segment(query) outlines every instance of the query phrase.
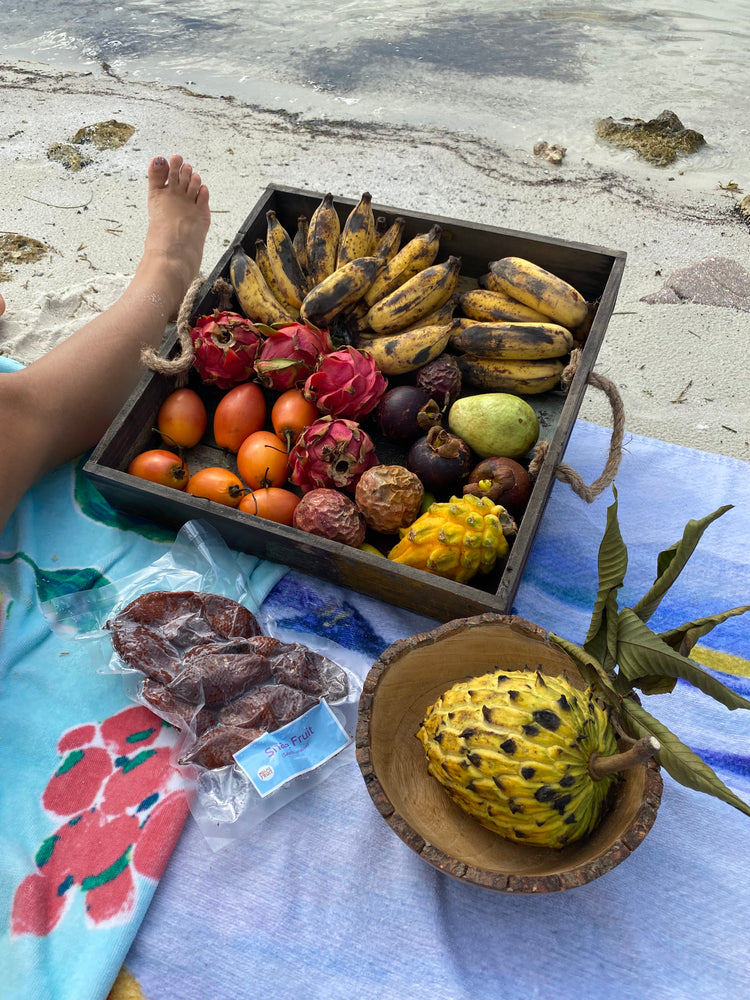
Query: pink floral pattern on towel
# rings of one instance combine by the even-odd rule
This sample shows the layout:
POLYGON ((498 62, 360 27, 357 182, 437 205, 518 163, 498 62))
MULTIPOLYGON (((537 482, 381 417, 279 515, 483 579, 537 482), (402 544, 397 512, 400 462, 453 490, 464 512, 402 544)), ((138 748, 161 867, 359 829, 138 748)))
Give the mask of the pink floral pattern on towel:
POLYGON ((77 892, 83 894, 88 926, 124 924, 131 916, 136 905, 138 876, 158 881, 171 851, 164 846, 175 842, 189 813, 180 776, 170 762, 177 732, 143 706, 128 707, 99 723, 85 723, 63 733, 57 744, 61 762, 41 795, 41 805, 57 825, 40 844, 35 855, 35 870, 25 876, 15 890, 11 918, 11 935, 48 935, 63 919, 77 892))

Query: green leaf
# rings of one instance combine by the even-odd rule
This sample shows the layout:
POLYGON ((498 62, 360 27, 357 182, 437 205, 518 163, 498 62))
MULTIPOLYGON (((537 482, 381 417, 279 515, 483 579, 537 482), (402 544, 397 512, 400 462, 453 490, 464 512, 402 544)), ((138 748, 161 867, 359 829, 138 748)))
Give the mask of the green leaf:
POLYGON ((621 535, 617 515, 617 492, 613 486, 614 501, 608 509, 605 529, 599 549, 598 558, 598 592, 584 646, 593 655, 602 662, 607 669, 614 668, 616 663, 617 607, 617 593, 623 584, 628 561, 627 550, 621 535))
POLYGON ((633 609, 623 608, 619 616, 618 647, 619 673, 635 686, 640 687, 640 679, 648 678, 649 687, 654 685, 654 678, 681 678, 721 703, 731 710, 738 708, 750 709, 750 703, 720 681, 704 671, 702 667, 677 652, 650 630, 646 624, 638 617, 633 609))
POLYGON ((658 633, 659 637, 671 647, 683 655, 687 656, 699 639, 710 632, 715 627, 729 618, 743 614, 750 610, 750 605, 733 608, 722 613, 701 618, 664 632, 658 633))
POLYGON ((615 709, 619 711, 621 699, 612 683, 612 679, 600 663, 583 648, 578 645, 552 633, 548 633, 550 640, 560 646, 574 661, 586 685, 594 687, 598 695, 615 709))
POLYGON ((750 807, 727 787, 716 774, 713 769, 663 725, 632 699, 625 699, 622 708, 632 734, 638 738, 648 735, 653 735, 660 741, 661 749, 656 755, 656 760, 677 782, 688 788, 714 796, 731 805, 746 815, 750 816, 750 807))
POLYGON ((633 610, 644 622, 649 620, 658 607, 663 597, 678 577, 697 545, 707 527, 714 521, 731 509, 733 505, 725 505, 700 520, 690 520, 685 527, 681 540, 660 553, 657 559, 657 576, 655 582, 645 595, 634 605, 633 610))

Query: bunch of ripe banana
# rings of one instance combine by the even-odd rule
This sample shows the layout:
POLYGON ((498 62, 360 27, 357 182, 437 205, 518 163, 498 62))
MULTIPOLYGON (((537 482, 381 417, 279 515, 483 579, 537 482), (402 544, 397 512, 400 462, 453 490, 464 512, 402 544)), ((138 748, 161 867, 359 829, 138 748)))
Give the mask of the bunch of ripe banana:
POLYGON ((243 311, 252 321, 273 326, 298 321, 329 330, 334 339, 356 345, 369 352, 384 375, 395 375, 415 370, 440 355, 448 344, 457 299, 455 290, 462 260, 452 255, 442 263, 436 263, 442 232, 438 225, 403 242, 406 220, 398 216, 389 226, 384 218, 374 216, 369 192, 365 192, 342 224, 330 194, 326 194, 309 219, 300 215, 295 236, 290 236, 273 211, 268 211, 266 240, 257 239, 253 258, 238 246, 230 261, 230 279, 243 311))
POLYGON ((589 312, 588 304, 583 296, 567 282, 530 261, 516 257, 506 257, 489 263, 489 272, 479 280, 480 287, 466 292, 458 298, 462 316, 456 320, 449 339, 449 346, 459 353, 457 358, 463 379, 477 389, 529 395, 548 391, 558 386, 565 364, 564 359, 575 344, 575 334, 586 322, 589 312))

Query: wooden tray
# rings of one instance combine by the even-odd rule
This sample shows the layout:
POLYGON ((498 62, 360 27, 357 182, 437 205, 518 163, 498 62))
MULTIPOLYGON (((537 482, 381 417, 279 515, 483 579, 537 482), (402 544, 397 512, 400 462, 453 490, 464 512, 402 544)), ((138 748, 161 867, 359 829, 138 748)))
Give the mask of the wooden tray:
MULTIPOLYGON (((443 230, 438 261, 452 254, 462 257, 461 286, 470 288, 493 260, 511 255, 527 258, 565 279, 598 306, 570 388, 527 397, 539 417, 542 438, 548 439, 549 448, 507 560, 485 577, 477 576, 468 584, 457 584, 371 554, 132 477, 124 470, 139 451, 159 445, 153 430, 160 404, 176 386, 174 378, 152 373, 145 375, 87 462, 84 471, 114 508, 175 529, 192 518, 202 518, 214 525, 230 546, 336 583, 381 600, 441 621, 485 612, 510 613, 553 484, 555 467, 561 462, 616 301, 626 257, 624 252, 436 216, 423 215, 374 204, 374 213, 391 221, 399 215, 406 219, 404 242, 438 222, 443 230)), ((197 300, 192 319, 209 312, 219 304, 211 286, 219 276, 227 281, 233 248, 240 245, 253 256, 255 240, 266 236, 266 211, 273 209, 289 233, 295 233, 299 214, 310 217, 324 195, 270 185, 206 280, 197 300)), ((199 464, 227 465, 227 456, 208 442, 199 464)), ((380 462, 399 461, 391 445, 372 433, 380 462)), ((161 354, 172 357, 179 348, 174 327, 168 329, 161 354)), ((201 386, 194 373, 189 384, 202 392, 210 412, 219 395, 201 386)), ((359 199, 336 198, 335 202, 342 223, 359 199)))

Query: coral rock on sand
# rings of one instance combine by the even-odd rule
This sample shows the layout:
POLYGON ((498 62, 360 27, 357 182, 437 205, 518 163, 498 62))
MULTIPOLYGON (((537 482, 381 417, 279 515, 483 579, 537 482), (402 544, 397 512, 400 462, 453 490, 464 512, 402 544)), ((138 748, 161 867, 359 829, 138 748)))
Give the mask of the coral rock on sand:
POLYGON ((653 304, 678 303, 694 303, 706 305, 731 307, 750 312, 750 273, 735 261, 725 257, 708 257, 697 263, 676 271, 668 278, 660 290, 642 297, 641 301, 653 304))
POLYGON ((615 145, 632 148, 640 157, 657 166, 668 166, 681 154, 694 153, 707 143, 702 134, 691 129, 686 129, 675 113, 669 110, 665 110, 655 118, 648 121, 626 117, 618 121, 610 117, 599 119, 594 126, 597 137, 615 145))

